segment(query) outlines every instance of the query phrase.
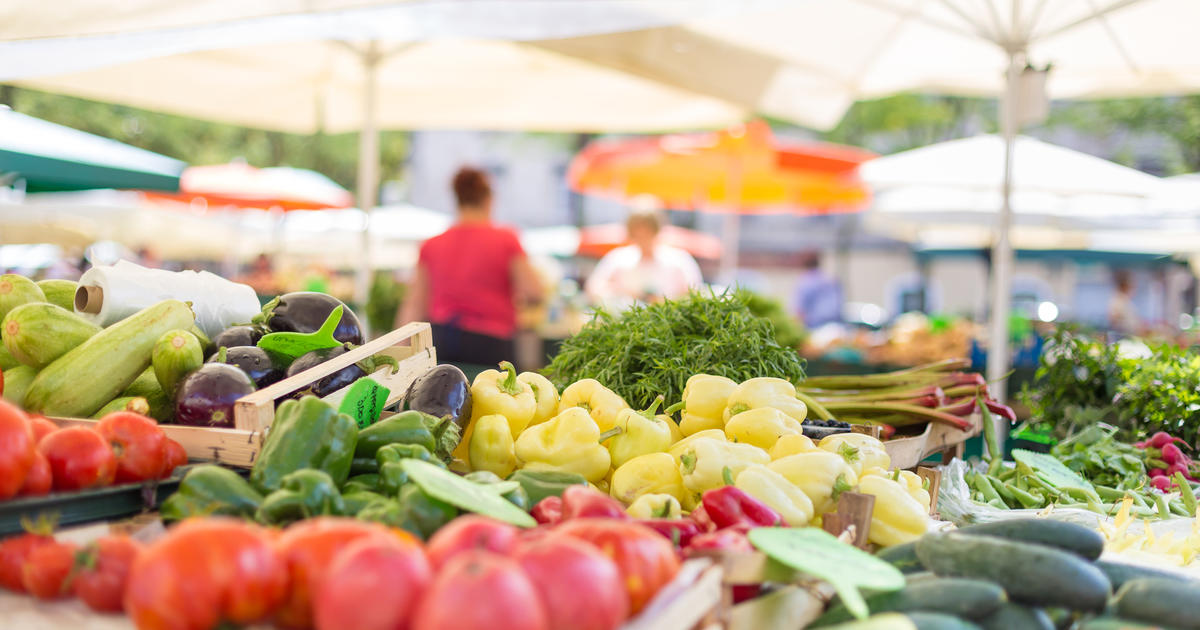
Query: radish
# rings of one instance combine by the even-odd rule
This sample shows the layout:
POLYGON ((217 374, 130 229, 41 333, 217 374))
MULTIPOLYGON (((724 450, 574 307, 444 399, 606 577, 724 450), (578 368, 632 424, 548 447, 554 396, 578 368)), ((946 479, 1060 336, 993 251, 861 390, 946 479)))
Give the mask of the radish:
POLYGON ((1173 466, 1177 464, 1183 465, 1186 469, 1187 458, 1179 447, 1172 443, 1167 443, 1161 447, 1161 459, 1169 464, 1173 466))
POLYGON ((1157 448, 1163 448, 1168 445, 1172 445, 1177 442, 1186 445, 1186 443, 1183 439, 1171 436, 1171 435, 1163 431, 1159 431, 1152 435, 1148 442, 1149 445, 1157 448))
POLYGON ((1165 476, 1156 476, 1151 478, 1151 485, 1158 490, 1165 492, 1170 488, 1171 482, 1169 478, 1165 476))
POLYGON ((1154 477, 1166 476, 1166 470, 1158 468, 1153 468, 1148 471, 1149 476, 1153 478, 1154 477))

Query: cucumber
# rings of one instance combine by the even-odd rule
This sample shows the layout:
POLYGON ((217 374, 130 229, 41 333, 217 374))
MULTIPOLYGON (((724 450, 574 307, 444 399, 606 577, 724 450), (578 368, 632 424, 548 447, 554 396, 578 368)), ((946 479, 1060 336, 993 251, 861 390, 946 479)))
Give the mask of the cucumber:
MULTIPOLYGON (((910 584, 897 591, 877 593, 864 598, 871 613, 920 611, 942 613, 970 619, 979 619, 994 613, 1006 600, 1004 590, 993 583, 981 580, 957 578, 934 578, 910 584)), ((811 627, 820 627, 851 620, 854 616, 843 606, 837 603, 813 623, 811 627)))
POLYGON ((13 308, 4 318, 0 327, 3 331, 3 343, 7 350, 22 363, 40 369, 101 331, 100 326, 83 319, 72 312, 48 303, 28 303, 13 308))
POLYGON ((14 357, 2 343, 0 343, 0 370, 7 370, 11 368, 24 365, 14 357))
POLYGON ((1138 622, 1110 616, 1103 616, 1084 621, 1077 626, 1077 630, 1173 630, 1173 629, 1154 624, 1146 624, 1138 622))
POLYGON ((119 397, 142 397, 147 400, 150 410, 148 415, 161 423, 168 423, 174 418, 174 401, 163 392, 151 365, 139 375, 125 390, 120 393, 119 397))
POLYGON ((828 630, 981 630, 976 624, 952 616, 939 613, 920 612, 904 613, 886 613, 874 615, 866 619, 841 623, 834 626, 827 626, 828 630))
POLYGON ((37 370, 29 366, 20 365, 3 371, 3 399, 22 408, 27 390, 37 374, 37 370))
POLYGON ((173 395, 179 383, 185 375, 201 366, 204 358, 202 345, 196 336, 186 330, 177 330, 167 331, 158 339, 153 348, 151 362, 156 378, 163 392, 169 396, 173 395))
POLYGON ((1063 606, 1074 610, 1097 611, 1104 609, 1111 585, 1101 570, 1074 554, 1049 547, 985 536, 974 536, 955 533, 930 533, 917 541, 917 555, 930 570, 942 576, 969 577, 992 581, 1003 587, 1013 601, 1040 606, 1063 606))
POLYGON ((1141 578, 1127 581, 1117 593, 1113 602, 1114 613, 1119 617, 1145 623, 1159 624, 1182 630, 1200 630, 1200 584, 1185 580, 1166 578, 1141 578))
POLYGON ((1039 608, 1033 608, 1006 602, 990 615, 979 622, 983 630, 1055 630, 1055 625, 1047 613, 1039 608))
POLYGON ((91 417, 98 419, 102 418, 110 413, 125 411, 136 413, 143 415, 149 415, 149 405, 146 399, 142 397, 118 397, 106 404, 91 417))
POLYGON ((908 574, 918 572, 925 571, 925 568, 916 555, 916 545, 915 541, 885 548, 877 552, 876 556, 880 559, 891 564, 897 568, 903 573, 908 574))
POLYGON ((0 318, 4 317, 12 309, 23 304, 34 302, 46 302, 46 296, 36 283, 26 277, 15 274, 2 274, 0 278, 0 318))
POLYGON ((1185 580, 1189 578, 1177 574, 1147 567, 1103 560, 1098 560, 1095 564, 1108 577, 1114 591, 1118 590, 1128 581, 1141 578, 1163 578, 1179 580, 1185 580))
POLYGON ((178 328, 186 328, 194 322, 194 315, 188 305, 179 300, 164 300, 110 326, 56 360, 41 371, 30 387, 24 400, 27 410, 46 415, 88 417, 132 383, 149 364, 154 344, 163 333, 178 328))
POLYGON ((69 311, 74 312, 74 300, 76 292, 78 288, 78 283, 73 281, 62 279, 47 279, 36 282, 37 286, 42 290, 45 297, 46 302, 56 305, 69 311))
POLYGON ((1042 518, 1044 519, 1018 519, 997 521, 967 526, 956 530, 960 534, 991 536, 1022 542, 1049 546, 1074 553, 1088 560, 1098 560, 1104 549, 1104 538, 1099 532, 1078 524, 1042 518))

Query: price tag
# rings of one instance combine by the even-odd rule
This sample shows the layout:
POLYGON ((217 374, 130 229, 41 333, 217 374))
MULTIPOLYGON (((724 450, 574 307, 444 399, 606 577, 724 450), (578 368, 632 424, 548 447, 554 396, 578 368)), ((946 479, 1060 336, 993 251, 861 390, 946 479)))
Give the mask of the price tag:
POLYGON ((377 422, 386 403, 390 390, 368 377, 363 377, 353 383, 340 403, 339 412, 344 413, 354 418, 359 428, 365 428, 377 422))
POLYGON ((264 350, 285 356, 291 361, 313 350, 333 348, 342 344, 332 336, 342 315, 344 307, 340 304, 330 314, 319 330, 309 333, 278 332, 265 335, 257 342, 257 346, 264 350))

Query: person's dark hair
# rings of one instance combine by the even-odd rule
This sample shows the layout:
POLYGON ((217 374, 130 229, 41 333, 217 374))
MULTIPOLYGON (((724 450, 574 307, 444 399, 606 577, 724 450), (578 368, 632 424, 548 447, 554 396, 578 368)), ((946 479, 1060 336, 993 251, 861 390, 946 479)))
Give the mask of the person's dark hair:
POLYGON ((1118 291, 1125 293, 1132 292, 1133 286, 1133 275, 1129 270, 1123 269, 1116 269, 1113 273, 1114 282, 1118 291))
POLYGON ((814 270, 820 268, 820 255, 816 252, 809 251, 802 254, 799 261, 802 269, 809 270, 814 270))
POLYGON ((492 191, 487 173, 479 169, 468 167, 463 167, 458 170, 453 179, 453 188, 459 207, 476 207, 491 199, 492 191))

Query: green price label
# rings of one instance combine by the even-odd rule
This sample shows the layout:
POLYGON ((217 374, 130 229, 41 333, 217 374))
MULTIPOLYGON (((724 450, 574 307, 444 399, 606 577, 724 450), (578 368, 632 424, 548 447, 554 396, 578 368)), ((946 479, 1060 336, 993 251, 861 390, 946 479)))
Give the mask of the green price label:
POLYGON ((344 413, 355 419, 359 428, 365 428, 377 422, 386 403, 390 390, 368 377, 364 377, 359 379, 352 384, 339 406, 339 412, 344 413))

